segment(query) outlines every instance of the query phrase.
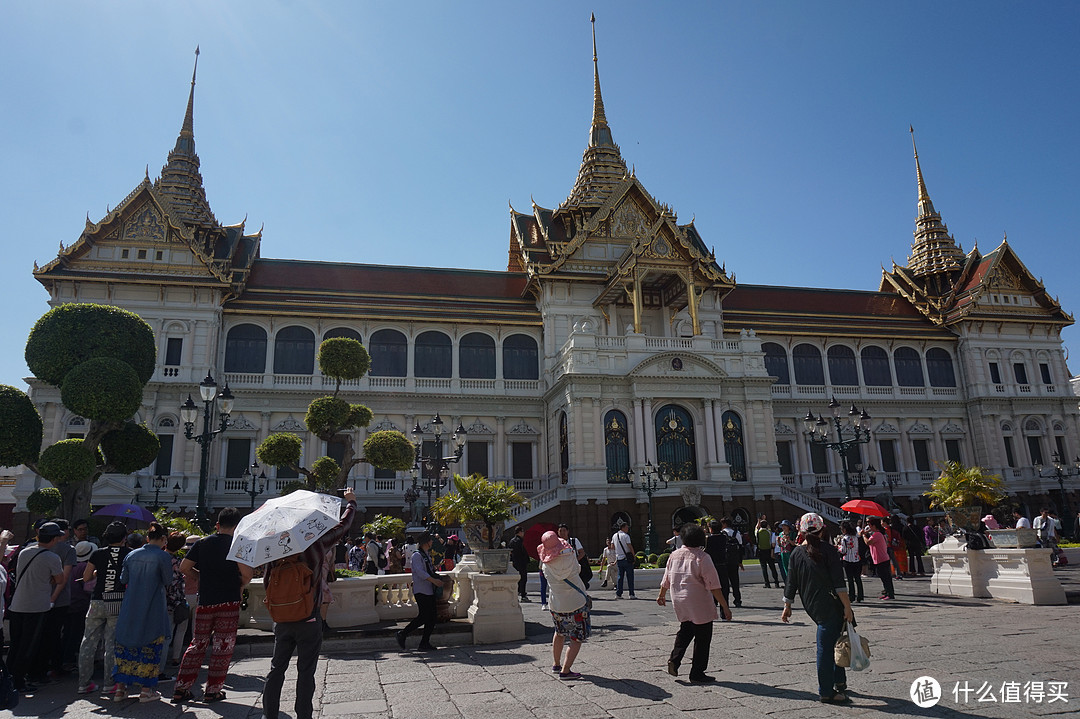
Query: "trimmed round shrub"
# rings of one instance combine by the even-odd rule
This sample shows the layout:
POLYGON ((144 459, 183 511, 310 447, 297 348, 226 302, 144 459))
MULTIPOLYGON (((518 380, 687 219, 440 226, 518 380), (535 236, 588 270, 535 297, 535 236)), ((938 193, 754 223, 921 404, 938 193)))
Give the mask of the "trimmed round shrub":
POLYGON ((38 464, 39 473, 56 487, 61 487, 91 479, 97 468, 94 453, 85 446, 82 439, 77 438, 60 441, 45 449, 41 454, 38 464))
POLYGON ((661 553, 657 558, 656 564, 658 568, 665 568, 671 553, 661 553))
POLYGON ((392 430, 385 430, 371 433, 364 442, 364 458, 375 467, 400 471, 407 471, 413 467, 415 460, 415 449, 411 441, 400 431, 392 430))
POLYGON ((71 369, 66 375, 61 387, 61 399, 63 404, 72 411, 86 418, 103 421, 125 421, 138 411, 143 395, 144 384, 139 379, 134 369, 123 360, 101 357, 88 360, 71 369))
POLYGON ((149 325, 134 313, 115 307, 86 303, 70 303, 57 306, 41 317, 31 331, 26 344, 25 357, 27 364, 36 377, 49 384, 59 387, 72 369, 91 358, 110 358, 124 361, 133 369, 141 384, 145 385, 153 375, 156 355, 154 334, 149 325))
POLYGON ((119 473, 130 474, 148 466, 156 460, 160 451, 160 438, 144 424, 130 421, 124 424, 122 428, 108 432, 102 439, 101 446, 106 462, 119 473))
POLYGON ((37 462, 43 437, 43 423, 36 408, 28 396, 19 389, 6 385, 0 385, 0 466, 12 467, 22 464, 28 464, 37 462))
POLYGON ((315 399, 311 402, 306 413, 305 422, 308 429, 315 434, 320 436, 331 430, 336 430, 346 425, 351 411, 351 405, 344 400, 330 396, 326 396, 315 399))
POLYGON ((313 464, 311 470, 314 476, 316 487, 320 489, 332 490, 336 487, 341 468, 337 461, 327 455, 316 460, 313 464))
POLYGON ((264 465, 279 467, 286 467, 299 464, 302 453, 303 443, 300 437, 289 433, 276 433, 267 437, 257 448, 256 455, 259 461, 264 465))
POLYGON ((317 359, 321 371, 323 375, 339 380, 352 380, 361 378, 366 374, 370 366, 370 355, 360 342, 354 339, 346 338, 331 338, 323 341, 320 346, 317 359))
POLYGON ((373 412, 367 407, 360 404, 353 404, 350 408, 350 412, 346 426, 342 429, 352 429, 358 427, 367 427, 373 419, 373 412))
POLYGON ((51 516, 56 514, 62 503, 62 495, 59 489, 52 487, 48 487, 35 490, 27 497, 26 504, 28 511, 32 514, 46 516, 51 516))
POLYGON ((659 557, 656 553, 652 553, 648 555, 647 560, 650 564, 654 564, 655 565, 658 561, 659 557))

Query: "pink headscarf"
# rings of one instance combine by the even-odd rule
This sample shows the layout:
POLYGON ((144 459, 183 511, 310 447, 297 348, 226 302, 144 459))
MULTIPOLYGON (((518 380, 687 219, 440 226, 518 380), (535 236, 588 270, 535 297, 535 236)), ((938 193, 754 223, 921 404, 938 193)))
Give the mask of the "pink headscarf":
POLYGON ((540 562, 545 563, 549 562, 563 552, 570 549, 569 543, 559 537, 555 531, 548 531, 543 534, 541 544, 537 546, 537 550, 540 562))
POLYGON ((999 524, 994 516, 988 513, 982 520, 988 529, 995 530, 1000 528, 999 524))

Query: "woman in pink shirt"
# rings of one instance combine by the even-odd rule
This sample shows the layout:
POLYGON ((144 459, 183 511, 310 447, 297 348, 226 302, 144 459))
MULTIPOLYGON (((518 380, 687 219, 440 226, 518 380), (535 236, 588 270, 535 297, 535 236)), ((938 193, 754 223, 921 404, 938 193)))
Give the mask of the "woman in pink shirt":
POLYGON ((713 622, 717 617, 716 604, 720 605, 725 620, 731 620, 731 613, 723 594, 715 566, 704 548, 706 538, 703 527, 689 522, 682 529, 680 535, 683 545, 669 556, 657 599, 659 606, 666 606, 665 596, 670 589, 676 617, 681 623, 667 666, 669 674, 677 677, 679 666, 691 641, 695 642, 689 681, 699 683, 713 682, 716 678, 705 674, 709 659, 713 622))
POLYGON ((876 517, 868 517, 867 526, 863 531, 864 538, 870 549, 871 561, 874 565, 877 576, 882 580, 883 590, 880 599, 885 600, 895 599, 888 546, 883 530, 880 518, 876 517))

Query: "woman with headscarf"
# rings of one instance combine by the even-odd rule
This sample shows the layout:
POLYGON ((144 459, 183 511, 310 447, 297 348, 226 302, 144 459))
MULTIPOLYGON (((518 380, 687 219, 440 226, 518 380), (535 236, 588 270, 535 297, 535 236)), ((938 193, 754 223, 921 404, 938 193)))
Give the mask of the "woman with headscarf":
POLYGON ((560 678, 566 680, 579 679, 582 674, 572 671, 572 666, 580 650, 582 644, 591 634, 587 595, 584 584, 579 576, 580 566, 576 551, 568 542, 560 538, 555 531, 544 532, 541 543, 537 548, 542 573, 548 584, 548 608, 551 614, 555 629, 552 645, 553 653, 552 671, 557 672, 560 678), (562 653, 565 645, 565 659, 562 653))
POLYGON ((806 513, 800 519, 798 524, 800 544, 792 552, 784 595, 784 608, 780 619, 786 623, 790 620, 795 593, 800 593, 805 611, 817 625, 817 667, 819 699, 823 703, 835 704, 850 702, 845 692, 847 688, 845 669, 835 665, 834 656, 835 645, 847 622, 854 622, 839 552, 826 541, 824 520, 817 513, 806 513))
POLYGON ((150 525, 144 545, 130 553, 124 560, 120 580, 127 586, 118 617, 115 642, 116 664, 115 680, 117 685, 112 701, 122 701, 128 698, 128 686, 134 684, 141 685, 140 702, 151 702, 161 698, 161 694, 156 691, 162 656, 172 636, 172 625, 167 611, 166 588, 171 584, 174 574, 171 556, 165 551, 168 536, 167 531, 155 522, 150 525))
POLYGON ((666 565, 657 600, 659 606, 666 606, 665 596, 669 590, 677 619, 681 622, 667 666, 668 673, 677 677, 679 667, 690 642, 695 642, 689 681, 697 683, 713 682, 716 678, 706 674, 710 652, 713 624, 717 617, 716 605, 721 606, 724 620, 731 620, 731 613, 722 591, 718 573, 713 561, 704 549, 706 538, 703 528, 696 523, 687 523, 680 530, 681 547, 670 554, 666 565))

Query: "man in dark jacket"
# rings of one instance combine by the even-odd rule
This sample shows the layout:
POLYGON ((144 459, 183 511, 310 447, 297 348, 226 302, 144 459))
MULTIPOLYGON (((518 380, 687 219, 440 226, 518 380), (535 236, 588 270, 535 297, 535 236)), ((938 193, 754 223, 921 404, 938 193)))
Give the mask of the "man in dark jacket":
POLYGON ((528 576, 527 572, 529 559, 529 556, 524 544, 524 528, 520 525, 515 528, 515 537, 510 541, 508 546, 511 552, 511 562, 513 567, 519 573, 518 588, 518 593, 520 601, 525 602, 529 602, 526 589, 528 576))
MULTIPOLYGON (((316 686, 315 675, 323 638, 322 622, 319 612, 321 605, 321 583, 317 579, 326 575, 325 556, 349 532, 355 516, 357 506, 354 491, 348 488, 343 494, 347 505, 337 525, 306 549, 302 554, 302 561, 313 571, 315 597, 312 616, 305 620, 293 622, 278 622, 274 624, 274 652, 263 689, 263 714, 266 719, 278 719, 281 693, 285 675, 293 653, 297 653, 297 681, 294 714, 295 719, 313 719, 313 698, 316 686)), ((265 568, 264 586, 269 584, 274 568, 272 563, 265 568)))

